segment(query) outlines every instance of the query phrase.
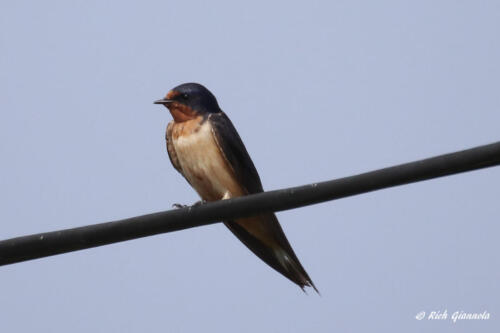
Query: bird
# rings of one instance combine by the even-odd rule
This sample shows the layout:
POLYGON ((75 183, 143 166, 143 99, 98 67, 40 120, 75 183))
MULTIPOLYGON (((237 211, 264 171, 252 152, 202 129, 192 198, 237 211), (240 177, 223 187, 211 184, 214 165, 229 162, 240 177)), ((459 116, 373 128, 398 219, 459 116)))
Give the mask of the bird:
MULTIPOLYGON (((160 104, 168 108, 173 119, 167 126, 165 135, 167 151, 172 165, 183 176, 204 202, 221 200, 263 192, 263 187, 258 173, 242 140, 228 116, 221 110, 215 96, 203 85, 196 83, 184 83, 170 90, 164 98, 154 101, 154 104, 160 104)), ((284 233, 274 213, 264 213, 253 217, 235 219, 224 223, 230 231, 256 255, 271 267, 296 284, 305 292, 305 287, 311 287, 319 293, 316 287, 298 259, 284 233)))

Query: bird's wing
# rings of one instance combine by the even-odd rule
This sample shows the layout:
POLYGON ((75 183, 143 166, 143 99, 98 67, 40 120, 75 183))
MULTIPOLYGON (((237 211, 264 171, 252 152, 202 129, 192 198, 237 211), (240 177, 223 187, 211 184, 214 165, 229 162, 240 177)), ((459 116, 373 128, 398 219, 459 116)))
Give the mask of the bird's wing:
POLYGON ((240 137, 229 118, 222 112, 211 114, 208 119, 211 123, 213 135, 218 146, 226 161, 232 170, 236 179, 244 188, 248 194, 258 193, 263 191, 261 181, 257 171, 240 137))
MULTIPOLYGON (((239 219, 224 222, 229 229, 254 253, 269 265, 301 287, 310 286, 317 290, 295 254, 284 233, 276 217, 272 212, 254 217, 239 219)), ((239 135, 228 117, 223 113, 216 113, 209 116, 213 134, 216 142, 227 163, 231 168, 238 183, 242 185, 248 194, 258 193, 263 191, 259 175, 239 135)))

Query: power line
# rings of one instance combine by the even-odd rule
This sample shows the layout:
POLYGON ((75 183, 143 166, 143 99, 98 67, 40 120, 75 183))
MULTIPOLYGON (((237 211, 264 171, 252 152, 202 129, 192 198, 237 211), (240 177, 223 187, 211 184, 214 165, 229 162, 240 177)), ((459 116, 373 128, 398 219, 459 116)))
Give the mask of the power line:
POLYGON ((166 211, 109 222, 69 229, 25 236, 0 241, 0 266, 88 248, 169 232, 185 229, 267 212, 286 210, 391 187, 493 166, 500 164, 500 142, 491 144, 453 153, 443 155, 339 179, 296 187, 272 191, 185 208, 166 211))

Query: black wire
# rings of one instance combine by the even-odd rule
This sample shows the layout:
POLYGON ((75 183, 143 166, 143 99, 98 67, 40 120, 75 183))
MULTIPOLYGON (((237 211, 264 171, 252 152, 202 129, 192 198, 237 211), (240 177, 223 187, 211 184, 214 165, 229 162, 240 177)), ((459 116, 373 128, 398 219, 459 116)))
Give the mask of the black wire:
POLYGON ((249 216, 266 212, 286 210, 381 189, 493 166, 500 164, 500 142, 492 144, 378 170, 357 175, 319 183, 267 192, 185 208, 155 213, 122 220, 51 232, 29 235, 0 241, 0 265, 4 265, 118 242, 210 224, 220 221, 249 216))

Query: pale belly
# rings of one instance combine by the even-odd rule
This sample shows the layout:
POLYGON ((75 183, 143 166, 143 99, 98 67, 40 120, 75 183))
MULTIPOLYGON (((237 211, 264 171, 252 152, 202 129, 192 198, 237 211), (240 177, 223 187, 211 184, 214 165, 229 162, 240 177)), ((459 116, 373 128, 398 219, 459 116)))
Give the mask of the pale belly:
POLYGON ((232 171, 227 164, 214 139, 210 124, 207 120, 198 131, 176 137, 172 140, 183 175, 197 192, 203 200, 211 201, 229 198, 244 195, 243 191, 236 181, 232 171))
MULTIPOLYGON (((211 130, 210 124, 207 120, 197 131, 195 130, 198 126, 198 120, 193 120, 193 123, 186 123, 177 125, 173 128, 172 141, 177 159, 183 175, 204 201, 213 201, 241 196, 247 194, 236 181, 233 173, 219 149, 211 130)), ((233 221, 241 226, 248 232, 253 235, 261 241, 272 247, 275 242, 275 236, 273 233, 273 229, 268 227, 269 222, 267 218, 260 216, 255 217, 244 218, 233 221)))

